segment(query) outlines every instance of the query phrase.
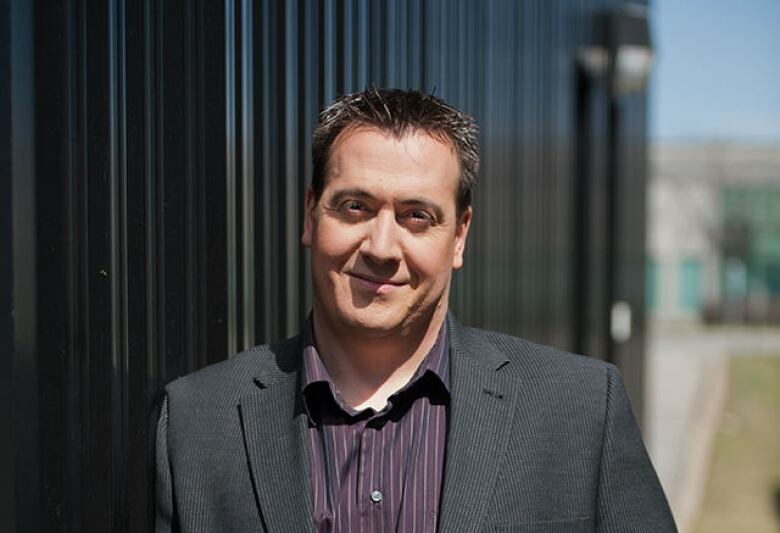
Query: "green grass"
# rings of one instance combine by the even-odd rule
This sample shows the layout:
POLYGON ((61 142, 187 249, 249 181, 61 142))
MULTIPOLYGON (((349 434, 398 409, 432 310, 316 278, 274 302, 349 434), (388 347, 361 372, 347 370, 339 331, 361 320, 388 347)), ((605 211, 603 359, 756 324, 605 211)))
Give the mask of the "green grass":
POLYGON ((780 533, 780 412, 780 354, 776 357, 737 357, 730 361, 729 396, 716 439, 709 479, 702 504, 701 513, 695 531, 699 533, 780 533))

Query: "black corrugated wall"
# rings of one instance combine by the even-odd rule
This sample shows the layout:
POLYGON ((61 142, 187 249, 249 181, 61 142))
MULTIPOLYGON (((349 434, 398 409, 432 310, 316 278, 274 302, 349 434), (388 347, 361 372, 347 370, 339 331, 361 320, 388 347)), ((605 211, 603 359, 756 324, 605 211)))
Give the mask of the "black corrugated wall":
POLYGON ((600 20, 619 0, 493 0, 254 1, 4 0, 0 2, 0 115, 0 202, 1 345, 11 351, 1 390, 13 399, 8 429, 11 506, 0 527, 4 531, 146 531, 153 513, 152 441, 157 399, 165 382, 254 344, 296 333, 311 300, 306 257, 299 245, 302 201, 310 168, 310 134, 320 108, 339 94, 372 85, 430 90, 477 117, 481 126, 482 164, 465 269, 456 275, 452 306, 463 323, 498 329, 614 361, 623 370, 637 410, 642 408, 644 219, 646 119, 644 95, 610 98, 606 80, 586 78, 576 67, 577 51, 600 38, 600 20), (609 306, 621 299, 634 309, 633 337, 622 344, 609 341, 609 306))

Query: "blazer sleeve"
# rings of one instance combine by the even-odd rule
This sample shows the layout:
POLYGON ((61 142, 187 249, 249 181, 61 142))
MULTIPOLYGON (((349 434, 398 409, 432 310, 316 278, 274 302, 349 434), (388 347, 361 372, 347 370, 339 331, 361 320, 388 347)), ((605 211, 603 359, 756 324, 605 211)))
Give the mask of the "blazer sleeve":
POLYGON ((171 469, 168 457, 167 435, 168 423, 168 401, 167 394, 163 401, 157 426, 156 441, 156 471, 155 494, 155 533, 173 533, 179 531, 175 520, 171 469))
POLYGON ((664 533, 677 531, 669 506, 644 445, 621 377, 616 368, 610 365, 608 371, 606 412, 599 479, 596 525, 598 533, 652 532, 664 533))

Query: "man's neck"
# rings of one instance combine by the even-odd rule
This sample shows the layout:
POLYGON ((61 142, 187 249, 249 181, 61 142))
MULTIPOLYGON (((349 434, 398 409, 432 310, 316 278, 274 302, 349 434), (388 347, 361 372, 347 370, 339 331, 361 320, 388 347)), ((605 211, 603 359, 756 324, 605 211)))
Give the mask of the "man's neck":
POLYGON ((351 407, 358 410, 370 407, 379 412, 386 404, 388 397, 407 384, 434 344, 446 315, 446 305, 442 304, 420 331, 409 331, 402 335, 397 332, 380 335, 351 330, 341 331, 314 309, 313 315, 315 336, 319 355, 345 403, 351 407))

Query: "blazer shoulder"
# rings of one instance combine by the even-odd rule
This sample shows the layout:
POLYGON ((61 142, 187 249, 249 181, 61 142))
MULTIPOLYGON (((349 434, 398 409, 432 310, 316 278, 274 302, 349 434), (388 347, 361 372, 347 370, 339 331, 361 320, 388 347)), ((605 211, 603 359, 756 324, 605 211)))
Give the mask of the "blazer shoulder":
POLYGON ((256 378, 263 378, 263 381, 268 381, 270 377, 277 379, 295 372, 300 364, 302 345, 300 335, 286 340, 252 347, 228 359, 210 365, 174 380, 165 387, 165 392, 170 401, 184 401, 202 398, 211 403, 222 400, 232 402, 254 388, 256 378))
POLYGON ((464 328, 467 336, 477 339, 480 344, 485 343, 507 362, 503 370, 519 377, 527 377, 531 376, 536 379, 552 379, 559 381, 564 378, 581 379, 595 379, 602 382, 611 375, 619 374, 617 368, 610 363, 591 357, 570 352, 507 334, 493 331, 474 328, 464 328))

